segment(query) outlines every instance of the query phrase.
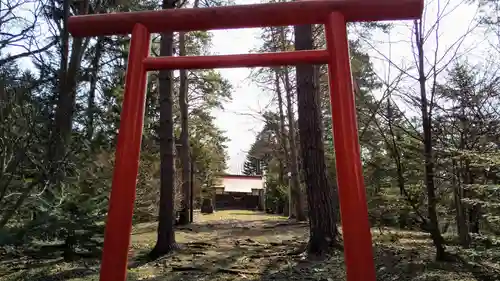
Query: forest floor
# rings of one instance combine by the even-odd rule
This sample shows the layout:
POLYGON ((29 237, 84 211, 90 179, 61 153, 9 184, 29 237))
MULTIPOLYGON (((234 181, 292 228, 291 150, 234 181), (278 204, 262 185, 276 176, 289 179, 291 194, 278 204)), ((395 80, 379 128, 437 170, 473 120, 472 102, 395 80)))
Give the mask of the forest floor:
MULTIPOLYGON (((147 253, 154 245, 156 237, 156 223, 145 223, 134 226, 128 276, 128 280, 161 281, 170 281, 185 280, 194 281, 211 280, 215 281, 244 280, 311 280, 330 281, 345 280, 345 271, 342 252, 334 253, 331 257, 321 260, 310 260, 303 254, 307 240, 308 230, 307 224, 290 222, 283 217, 247 211, 220 211, 210 215, 196 214, 195 224, 176 230, 176 239, 181 248, 173 254, 154 261, 149 261, 145 258, 147 253)), ((496 263, 475 251, 475 259, 471 259, 469 254, 460 253, 460 262, 435 262, 433 248, 427 234, 419 232, 401 231, 390 229, 374 229, 373 234, 378 280, 419 281, 470 281, 474 280, 487 281, 500 280, 500 269, 496 263)), ((43 263, 25 260, 19 268, 13 268, 13 262, 0 259, 0 281, 12 280, 51 281, 60 280, 83 281, 98 280, 99 260, 83 260, 72 263, 66 263, 59 260, 47 261, 43 263), (11 269, 2 271, 2 266, 11 269)))

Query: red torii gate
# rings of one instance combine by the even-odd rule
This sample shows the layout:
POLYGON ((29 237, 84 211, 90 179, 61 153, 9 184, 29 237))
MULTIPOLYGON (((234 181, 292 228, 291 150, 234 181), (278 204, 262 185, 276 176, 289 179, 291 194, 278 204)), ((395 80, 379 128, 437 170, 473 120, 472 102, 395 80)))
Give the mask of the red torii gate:
POLYGON ((143 126, 147 71, 166 69, 195 69, 312 64, 328 64, 334 141, 344 244, 345 261, 348 281, 376 281, 371 239, 357 130, 357 126, 346 30, 346 22, 416 19, 420 18, 423 10, 423 0, 314 0, 311 1, 229 6, 222 7, 167 10, 76 16, 69 18, 68 29, 74 37, 132 34, 118 140, 100 276, 100 281, 126 281, 127 255, 129 246, 143 126), (326 29, 327 49, 272 53, 217 56, 149 57, 150 45, 150 34, 168 31, 188 31, 298 25, 303 24, 324 24, 326 29))

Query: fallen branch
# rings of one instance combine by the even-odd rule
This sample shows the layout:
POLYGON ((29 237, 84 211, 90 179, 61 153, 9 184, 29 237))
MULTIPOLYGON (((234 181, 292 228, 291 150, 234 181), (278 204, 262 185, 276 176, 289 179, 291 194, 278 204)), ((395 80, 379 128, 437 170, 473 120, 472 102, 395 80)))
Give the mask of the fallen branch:
POLYGON ((275 257, 282 257, 299 255, 303 253, 305 251, 302 249, 298 249, 298 250, 286 252, 281 252, 275 253, 277 252, 272 253, 256 254, 250 255, 249 258, 256 258, 275 257))
POLYGON ((210 243, 202 242, 190 242, 186 244, 188 247, 201 249, 206 248, 211 248, 216 246, 210 243))
MULTIPOLYGON (((208 272, 213 270, 211 270, 203 267, 185 266, 173 266, 171 271, 178 272, 194 271, 203 272, 208 272)), ((241 274, 260 274, 260 272, 256 272, 237 269, 225 268, 217 268, 213 271, 216 273, 220 273, 241 274)))
POLYGON ((260 272, 247 271, 243 270, 235 269, 223 268, 219 268, 218 267, 217 272, 223 273, 240 274, 260 274, 260 272))
POLYGON ((265 229, 271 229, 277 227, 294 226, 298 226, 305 225, 309 222, 287 222, 283 223, 279 223, 272 225, 266 225, 262 227, 265 229))
POLYGON ((204 268, 189 266, 173 266, 172 269, 172 271, 177 272, 194 271, 205 271, 205 269, 204 268))

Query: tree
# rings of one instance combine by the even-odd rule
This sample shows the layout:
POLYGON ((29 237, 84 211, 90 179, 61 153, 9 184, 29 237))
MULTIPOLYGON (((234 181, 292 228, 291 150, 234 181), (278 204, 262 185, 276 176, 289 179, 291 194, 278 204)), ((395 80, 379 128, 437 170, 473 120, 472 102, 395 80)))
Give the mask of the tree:
POLYGON ((247 158, 244 164, 242 173, 245 175, 262 175, 261 162, 261 160, 254 157, 255 156, 247 155, 247 158))
MULTIPOLYGON (((279 135, 280 151, 281 155, 277 158, 278 162, 283 168, 278 170, 280 185, 288 185, 288 209, 286 213, 291 217, 301 221, 306 219, 304 212, 303 201, 303 193, 300 184, 299 161, 300 163, 297 147, 298 143, 296 131, 296 118, 293 105, 294 101, 293 96, 295 92, 293 83, 291 76, 293 73, 290 67, 286 66, 269 69, 264 68, 254 73, 254 81, 259 83, 260 87, 266 90, 271 90, 276 97, 277 102, 277 110, 279 118, 279 135), (287 184, 284 183, 284 174, 289 174, 289 179, 287 184), (269 88, 270 83, 273 87, 269 88), (285 99, 282 98, 284 93, 285 99)), ((264 42, 260 51, 290 51, 293 47, 291 40, 291 29, 286 27, 281 27, 277 28, 272 27, 268 28, 264 28, 261 37, 264 42)))
MULTIPOLYGON (((171 70, 162 70, 159 74, 160 115, 160 124, 159 128, 160 144, 161 166, 160 200, 157 242, 150 254, 151 257, 156 258, 168 253, 175 248, 175 240, 174 225, 175 221, 174 204, 174 188, 175 163, 174 159, 175 147, 173 116, 173 74, 171 70)), ((173 52, 173 32, 168 32, 162 33, 160 51, 160 56, 172 56, 173 52)), ((175 9, 177 1, 176 0, 163 0, 162 9, 175 9)))
MULTIPOLYGON (((180 70, 179 104, 181 119, 181 134, 180 138, 181 146, 180 152, 181 156, 182 170, 183 208, 181 214, 180 212, 179 224, 184 225, 189 223, 194 218, 190 218, 190 207, 188 203, 189 198, 191 198, 191 166, 190 151, 191 151, 189 139, 188 108, 188 79, 186 70, 180 70)), ((179 32, 179 56, 186 56, 186 34, 183 32, 179 32)), ((199 0, 195 0, 193 7, 198 8, 199 4, 199 0)))
POLYGON ((279 135, 277 117, 274 113, 270 112, 264 113, 265 124, 263 128, 259 133, 247 154, 242 173, 248 175, 262 175, 264 171, 269 172, 268 169, 269 165, 273 158, 278 158, 283 155, 280 152, 279 135))
POLYGON ((37 44, 31 44, 39 40, 36 30, 42 25, 44 12, 45 8, 44 3, 32 0, 14 0, 0 3, 0 68, 11 63, 15 63, 24 58, 29 58, 47 51, 57 44, 56 38, 51 38, 46 41, 41 41, 37 44), (26 7, 34 6, 30 9, 26 7))
POLYGON ((448 72, 447 83, 437 85, 437 94, 440 100, 440 104, 436 111, 434 132, 436 136, 436 144, 440 165, 439 169, 445 171, 448 176, 447 180, 453 190, 453 201, 456 223, 461 245, 467 249, 472 241, 470 233, 477 235, 480 231, 481 222, 489 215, 483 215, 483 211, 490 208, 485 200, 492 190, 491 186, 496 184, 496 172, 492 165, 495 163, 497 146, 496 141, 496 133, 500 128, 496 106, 498 106, 497 74, 487 68, 479 70, 464 62, 456 62, 448 72))
POLYGON ((29 72, 22 73, 16 64, 11 62, 0 66, 0 140, 1 144, 0 153, 1 164, 0 169, 0 204, 1 208, 0 219, 0 229, 6 226, 28 199, 38 183, 34 179, 37 168, 43 169, 42 165, 32 157, 43 157, 45 142, 47 134, 47 112, 42 101, 33 95, 35 91, 32 84, 36 83, 36 78, 29 72))
MULTIPOLYGON (((73 38, 71 45, 71 52, 69 52, 69 32, 67 26, 72 7, 68 0, 62 1, 62 8, 59 8, 58 1, 50 1, 53 11, 59 11, 62 15, 61 21, 55 16, 56 23, 61 25, 60 44, 61 58, 59 72, 59 76, 57 104, 55 112, 54 127, 51 138, 51 146, 48 150, 48 163, 55 165, 49 169, 50 179, 56 181, 56 185, 59 185, 61 171, 63 168, 58 165, 65 156, 70 138, 72 129, 78 82, 77 78, 77 74, 80 69, 84 53, 88 44, 89 39, 79 38, 73 38)), ((89 10, 89 2, 86 0, 80 2, 75 8, 77 14, 82 15, 88 14, 89 10)))
MULTIPOLYGON (((425 9, 430 10, 431 6, 437 13, 423 13, 427 16, 421 20, 415 20, 410 27, 412 31, 412 44, 410 48, 412 59, 411 68, 407 68, 396 63, 387 56, 376 50, 390 66, 403 73, 403 77, 412 82, 414 86, 400 87, 398 91, 403 102, 408 106, 419 109, 419 120, 405 116, 412 130, 404 132, 420 142, 417 147, 421 150, 421 161, 424 172, 423 176, 424 180, 423 187, 425 191, 425 201, 426 213, 422 225, 422 229, 430 233, 436 252, 436 259, 445 260, 450 256, 446 254, 444 242, 439 223, 438 205, 440 200, 439 196, 440 190, 436 181, 439 180, 439 164, 435 149, 436 137, 434 127, 435 126, 436 110, 438 106, 438 97, 437 92, 440 76, 460 54, 460 49, 468 35, 479 25, 473 18, 468 24, 462 34, 448 42, 446 50, 440 42, 442 34, 441 29, 442 22, 460 5, 465 5, 465 2, 437 1, 426 5, 425 9), (426 40, 433 37, 435 40, 426 40)), ((370 42, 365 41, 369 45, 373 46, 370 42)))
POLYGON ((436 206, 437 206, 436 190, 434 178, 435 167, 434 156, 432 132, 432 110, 435 91, 432 91, 430 100, 428 99, 426 86, 427 76, 424 67, 424 52, 423 48, 424 42, 424 32, 421 20, 414 20, 414 31, 418 60, 417 66, 418 70, 420 97, 420 104, 422 123, 423 137, 422 139, 424 148, 423 149, 425 173, 424 178, 427 194, 427 205, 428 219, 426 226, 431 235, 436 251, 436 260, 444 260, 446 257, 444 241, 439 228, 436 206))
MULTIPOLYGON (((283 157, 279 157, 285 159, 285 161, 279 161, 279 165, 278 180, 280 185, 285 185, 285 173, 288 169, 290 163, 289 158, 289 144, 285 127, 285 122, 284 105, 281 87, 280 75, 279 74, 280 69, 273 69, 274 75, 274 80, 276 91, 277 98, 278 102, 279 122, 279 133, 280 135, 279 140, 283 154, 283 157)), ((291 194, 290 189, 293 187, 289 186, 289 208, 288 213, 291 217, 293 215, 293 211, 291 194)))
MULTIPOLYGON (((189 201, 191 190, 191 172, 190 147, 189 138, 188 109, 187 96, 188 87, 187 70, 181 70, 180 73, 179 102, 181 121, 181 127, 180 142, 181 146, 180 150, 182 167, 182 182, 183 198, 182 209, 179 220, 179 224, 184 225, 188 224, 190 221, 190 210, 188 201, 189 201)), ((185 35, 182 31, 179 35, 179 52, 181 56, 186 56, 186 48, 185 35)))
MULTIPOLYGON (((304 178, 307 188, 310 234, 308 250, 311 254, 321 255, 329 252, 336 243, 338 234, 336 226, 337 218, 334 195, 334 191, 329 182, 326 172, 326 165, 325 161, 321 114, 317 80, 317 74, 313 65, 298 65, 296 71, 298 112, 299 118, 298 120, 304 178)), ((296 50, 308 50, 313 48, 312 25, 295 26, 295 46, 296 50)))
MULTIPOLYGON (((125 35, 97 38, 83 38, 80 50, 79 39, 71 38, 65 29, 67 15, 81 14, 85 9, 89 14, 117 11, 149 10, 157 8, 158 4, 150 1, 124 1, 118 5, 112 1, 44 1, 23 1, 7 2, 0 3, 0 74, 0 145, 0 227, 2 241, 28 247, 33 240, 49 240, 54 243, 49 248, 57 252, 62 251, 65 259, 99 254, 102 239, 103 221, 106 214, 116 140, 122 107, 124 80, 130 37, 125 35), (53 127, 54 123, 65 124, 64 139, 53 127), (17 16, 21 12, 35 15, 24 20, 17 16), (60 105, 63 86, 68 95, 63 97, 65 106, 60 105), (50 32, 38 35, 37 30, 43 27, 50 32), (74 76, 68 74, 69 70, 76 71, 74 76), (59 112, 64 109, 72 116, 59 112), (14 44, 18 45, 17 49, 10 48, 14 44), (61 145, 55 145, 56 139, 61 145)), ((226 152, 224 132, 218 129, 210 112, 230 98, 231 85, 215 70, 188 71, 187 101, 194 106, 188 109, 189 131, 193 138, 190 142, 198 173, 194 180, 199 190, 209 176, 225 170, 226 152)), ((154 220, 158 207, 160 169, 159 124, 160 118, 157 73, 152 73, 148 78, 145 122, 134 221, 154 220)), ((186 52, 190 54, 209 52, 210 36, 208 32, 192 32, 186 35, 186 52)), ((180 172, 176 174, 174 187, 179 189, 174 195, 173 205, 176 210, 180 209, 180 172)), ((177 99, 180 87, 180 77, 172 76, 172 100, 177 99)), ((180 107, 172 104, 173 120, 180 120, 180 107)), ((173 124, 176 137, 181 130, 179 122, 173 124)), ((152 53, 157 53, 159 49, 155 39, 152 53)))

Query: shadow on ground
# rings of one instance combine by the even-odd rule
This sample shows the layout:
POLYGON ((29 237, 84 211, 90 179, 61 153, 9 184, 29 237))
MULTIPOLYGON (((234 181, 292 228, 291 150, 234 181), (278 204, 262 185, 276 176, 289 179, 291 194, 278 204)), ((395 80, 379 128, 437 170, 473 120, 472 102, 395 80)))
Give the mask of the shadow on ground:
MULTIPOLYGON (((179 228, 175 234, 180 247, 175 253, 153 261, 147 259, 145 254, 150 250, 156 238, 154 224, 146 225, 135 229, 132 241, 134 245, 127 280, 160 281, 178 281, 182 280, 197 281, 218 281, 241 280, 261 281, 298 280, 337 281, 345 280, 345 271, 342 252, 338 251, 331 256, 322 260, 309 260, 304 254, 308 233, 307 224, 290 222, 285 220, 254 219, 245 215, 246 219, 240 221, 233 219, 218 222, 214 220, 179 228)), ((487 281, 500 280, 500 273, 492 266, 458 257, 456 262, 434 262, 434 250, 427 234, 419 232, 388 230, 373 230, 374 248, 377 271, 377 280, 384 281, 459 281, 487 281)), ((98 280, 98 260, 82 260, 77 263, 67 264, 54 263, 45 268, 38 266, 25 274, 4 276, 0 276, 0 280, 20 280, 51 281, 60 280, 83 281, 98 280)))
MULTIPOLYGON (((135 268, 136 272, 153 268, 160 269, 151 271, 148 279, 142 279, 136 275, 135 280, 165 281, 190 280, 257 280, 261 281, 280 280, 313 280, 330 281, 345 280, 345 271, 342 252, 338 252, 323 260, 308 260, 303 253, 307 239, 307 224, 279 221, 246 221, 243 225, 231 225, 227 223, 208 225, 195 225, 180 231, 188 237, 206 237, 200 241, 186 242, 181 250, 176 254, 135 268)), ((392 280, 417 281, 437 280, 442 281, 469 281, 476 280, 485 281, 500 280, 500 274, 491 268, 481 267, 476 263, 471 268, 466 260, 457 258, 457 262, 436 262, 431 241, 426 233, 406 231, 376 231, 374 235, 375 241, 374 249, 376 261, 377 280, 386 281, 392 280)))

